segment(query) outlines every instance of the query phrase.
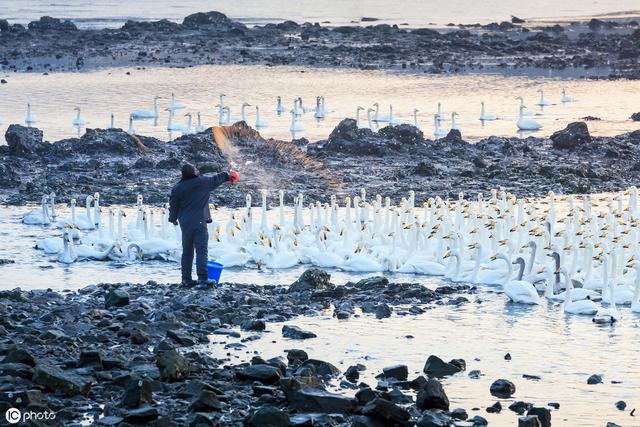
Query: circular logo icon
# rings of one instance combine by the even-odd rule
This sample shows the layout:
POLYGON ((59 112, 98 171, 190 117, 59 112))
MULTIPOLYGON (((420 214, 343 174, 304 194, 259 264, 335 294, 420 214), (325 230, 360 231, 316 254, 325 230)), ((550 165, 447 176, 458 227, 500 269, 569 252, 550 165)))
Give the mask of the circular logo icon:
POLYGON ((16 424, 20 422, 22 416, 20 410, 16 408, 11 408, 6 411, 5 416, 6 419, 9 424, 16 424))

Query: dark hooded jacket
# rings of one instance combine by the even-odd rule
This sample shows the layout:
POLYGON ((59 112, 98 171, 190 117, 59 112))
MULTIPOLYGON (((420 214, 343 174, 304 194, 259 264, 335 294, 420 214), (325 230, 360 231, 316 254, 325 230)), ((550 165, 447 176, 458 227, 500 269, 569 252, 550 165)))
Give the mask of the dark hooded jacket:
POLYGON ((178 221, 182 227, 189 227, 212 222, 209 207, 210 192, 231 178, 231 174, 224 172, 211 176, 195 176, 184 178, 173 187, 170 195, 169 222, 173 222, 178 221))

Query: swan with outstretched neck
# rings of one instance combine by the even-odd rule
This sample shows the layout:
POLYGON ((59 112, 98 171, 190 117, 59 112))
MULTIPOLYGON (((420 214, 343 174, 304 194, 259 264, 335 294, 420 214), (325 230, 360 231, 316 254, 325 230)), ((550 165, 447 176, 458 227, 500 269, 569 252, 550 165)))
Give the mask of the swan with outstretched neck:
POLYGON ((29 225, 48 225, 52 222, 49 215, 48 204, 49 196, 43 195, 41 199, 41 205, 39 209, 30 212, 26 214, 22 217, 22 223, 29 225))
POLYGON ((80 107, 77 106, 73 109, 76 113, 76 115, 72 122, 73 127, 74 126, 79 127, 86 125, 86 121, 81 115, 81 111, 80 107))
POLYGON ((541 89, 540 88, 537 92, 541 95, 540 96, 539 100, 536 105, 543 107, 551 105, 551 103, 544 98, 544 91, 541 89))
POLYGON ((32 112, 30 103, 28 103, 27 106, 27 110, 25 118, 25 124, 29 127, 33 124, 37 123, 39 121, 38 120, 32 112))
POLYGON ((518 129, 523 130, 538 130, 543 127, 535 120, 530 117, 525 116, 524 113, 525 106, 521 104, 519 107, 519 114, 517 122, 516 122, 518 129))
POLYGON ((479 120, 484 121, 490 121, 497 120, 497 116, 493 114, 487 113, 485 110, 485 104, 483 100, 481 103, 481 114, 479 120))

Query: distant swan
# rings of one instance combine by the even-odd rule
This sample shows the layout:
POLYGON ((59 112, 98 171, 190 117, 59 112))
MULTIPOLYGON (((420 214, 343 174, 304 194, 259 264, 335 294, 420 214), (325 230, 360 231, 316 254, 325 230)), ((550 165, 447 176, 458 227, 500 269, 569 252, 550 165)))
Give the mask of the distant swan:
POLYGON ((538 130, 543 127, 535 120, 529 117, 527 117, 523 114, 525 106, 520 104, 519 111, 519 116, 516 124, 517 124, 518 129, 523 130, 538 130))
POLYGON ((497 120, 497 116, 493 114, 487 113, 485 111, 485 104, 483 100, 481 103, 481 114, 479 120, 484 121, 490 121, 497 120))
POLYGON ((295 113, 292 109, 291 114, 292 119, 291 122, 290 131, 295 132, 299 132, 304 130, 304 125, 302 122, 298 122, 295 113))
POLYGON ((542 107, 551 105, 551 103, 544 98, 544 91, 541 89, 540 88, 537 92, 540 94, 540 98, 537 104, 535 104, 542 107))
POLYGON ((186 108, 185 104, 182 103, 178 101, 177 100, 174 93, 171 94, 171 99, 169 107, 169 110, 173 111, 186 108))
POLYGON ((562 91, 561 103, 569 103, 574 101, 572 97, 567 96, 566 91, 567 90, 563 88, 562 91))
POLYGON ((280 114, 286 111, 286 109, 282 103, 282 99, 281 96, 277 96, 277 100, 276 113, 280 114))
POLYGON ((33 124, 37 122, 38 122, 38 120, 35 115, 34 116, 31 110, 31 106, 29 102, 27 105, 27 110, 25 120, 25 124, 29 127, 33 124))
POLYGON ((73 109, 76 113, 76 115, 72 122, 73 127, 74 126, 78 126, 78 127, 86 125, 86 121, 81 115, 81 111, 80 107, 77 106, 73 109))
MULTIPOLYGON (((153 102, 153 110, 139 109, 131 112, 131 116, 135 119, 147 119, 158 118, 158 101, 159 97, 154 95, 153 102)), ((172 99, 174 102, 175 100, 173 97, 172 99)), ((173 108, 176 109, 178 108, 173 108)))
POLYGON ((440 119, 439 119, 437 114, 435 114, 434 117, 434 124, 435 128, 434 135, 436 139, 442 138, 442 137, 446 136, 447 132, 447 131, 440 127, 440 119))
POLYGON ((260 113, 260 109, 258 105, 256 105, 256 112, 255 127, 258 128, 266 128, 268 125, 267 121, 266 121, 261 117, 260 113))

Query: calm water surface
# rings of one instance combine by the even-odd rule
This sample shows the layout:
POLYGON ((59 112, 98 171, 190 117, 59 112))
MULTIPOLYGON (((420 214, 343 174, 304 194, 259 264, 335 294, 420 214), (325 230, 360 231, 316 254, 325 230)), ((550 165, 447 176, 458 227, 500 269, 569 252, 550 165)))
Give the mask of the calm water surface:
POLYGON ((362 17, 374 17, 385 23, 404 24, 410 26, 445 25, 451 22, 460 23, 489 22, 510 19, 510 13, 524 18, 545 17, 569 17, 599 15, 622 11, 638 12, 639 6, 636 0, 566 0, 559 2, 552 0, 542 0, 534 2, 522 0, 490 0, 482 2, 482 7, 477 7, 476 0, 401 0, 397 1, 379 0, 267 0, 263 1, 247 0, 180 0, 140 0, 133 2, 125 0, 106 0, 100 1, 68 0, 57 1, 45 0, 1 0, 1 17, 17 23, 27 23, 44 15, 72 19, 79 27, 120 27, 127 19, 144 20, 168 19, 179 22, 187 15, 195 12, 217 10, 248 24, 279 22, 289 19, 301 22, 327 22, 333 25, 345 25, 360 21, 362 17))
MULTIPOLYGON (((468 296, 470 302, 459 307, 437 306, 418 316, 399 316, 400 309, 389 319, 377 320, 369 316, 356 317, 346 321, 333 318, 330 310, 318 317, 300 318, 289 323, 317 332, 318 338, 304 341, 281 340, 280 324, 270 324, 262 339, 247 343, 239 350, 225 349, 226 345, 241 340, 214 336, 207 350, 217 357, 228 357, 231 364, 248 360, 257 352, 266 357, 283 355, 286 348, 303 348, 313 357, 332 362, 343 371, 351 364, 362 363, 368 367, 360 379, 375 386, 375 377, 383 367, 398 363, 407 363, 412 378, 419 374, 428 355, 436 354, 444 359, 463 358, 467 361, 467 371, 443 381, 453 407, 465 407, 471 416, 478 414, 487 418, 493 426, 513 426, 517 423, 515 414, 506 409, 501 414, 487 414, 485 409, 497 400, 489 394, 489 386, 496 378, 506 378, 516 383, 517 393, 513 398, 545 406, 549 402, 560 402, 561 408, 552 414, 554 426, 603 426, 606 421, 614 421, 623 426, 640 426, 638 419, 629 416, 629 410, 640 405, 640 360, 637 356, 637 346, 640 339, 640 316, 621 307, 622 319, 616 326, 600 327, 592 324, 590 317, 565 315, 558 303, 550 303, 535 307, 525 307, 509 303, 505 297, 490 287, 481 287, 478 294, 468 296), (604 384, 589 386, 585 381, 593 373, 604 374, 604 384), (624 399, 630 408, 625 412, 618 411, 613 404, 624 399), (466 374, 473 369, 480 369, 484 375, 475 381, 466 374), (537 375, 543 379, 537 381, 523 379, 522 374, 537 375), (503 360, 507 351, 513 356, 511 361, 503 360)), ((65 268, 53 259, 32 248, 36 238, 58 234, 57 230, 23 225, 18 221, 27 208, 2 208, 0 212, 0 258, 14 259, 17 263, 0 266, 0 289, 16 287, 33 288, 76 289, 95 282, 98 276, 109 282, 127 281, 142 282, 153 279, 162 282, 176 282, 179 278, 178 264, 170 262, 123 263, 107 262, 78 262, 65 268)), ((261 273, 254 269, 226 270, 222 279, 241 283, 290 284, 300 275, 303 267, 275 273, 261 273)), ((432 289, 447 282, 443 279, 404 275, 389 275, 390 280, 419 282, 432 289)), ((339 284, 369 276, 333 271, 332 282, 339 284)), ((222 209, 214 212, 215 220, 224 221, 230 212, 222 209)), ((68 217, 68 212, 62 208, 59 215, 68 217)), ((135 212, 129 211, 128 219, 135 218, 135 212)), ((505 408, 512 400, 505 400, 501 402, 505 408)))
MULTIPOLYGON (((292 136, 307 138, 312 141, 326 138, 340 120, 346 117, 354 117, 357 106, 368 108, 380 101, 382 112, 388 114, 389 104, 393 105, 394 117, 413 123, 413 108, 419 108, 418 120, 427 137, 433 136, 433 116, 440 101, 444 113, 458 112, 457 123, 465 138, 472 140, 492 135, 518 136, 515 123, 518 110, 517 96, 523 96, 527 105, 544 128, 534 135, 547 136, 569 123, 587 115, 596 116, 603 120, 589 122, 590 131, 596 135, 615 135, 640 128, 640 124, 629 119, 632 113, 638 111, 637 96, 640 91, 640 81, 609 81, 571 80, 554 77, 537 78, 484 75, 441 76, 327 69, 309 69, 289 67, 237 66, 201 66, 185 69, 114 69, 80 73, 28 74, 0 73, 9 83, 0 86, 0 135, 10 123, 23 123, 28 101, 39 122, 35 125, 44 131, 46 139, 51 141, 74 136, 85 131, 73 127, 74 107, 80 106, 88 127, 107 127, 111 112, 115 115, 115 125, 127 129, 129 112, 138 109, 151 109, 153 96, 159 95, 160 118, 155 125, 153 121, 136 121, 134 127, 139 134, 154 136, 166 140, 180 135, 167 133, 169 99, 172 92, 188 106, 175 117, 176 122, 186 123, 185 112, 200 113, 205 126, 218 124, 218 94, 226 93, 225 104, 231 107, 233 117, 240 117, 240 106, 244 101, 253 105, 247 108, 247 121, 255 125, 255 105, 260 106, 261 116, 269 125, 260 131, 264 137, 292 139, 290 113, 278 116, 275 111, 277 96, 281 96, 287 108, 292 108, 294 98, 302 96, 305 107, 314 107, 316 96, 323 95, 330 113, 320 122, 310 112, 300 118, 306 129, 292 136), (481 100, 485 102, 488 113, 496 114, 501 120, 483 123, 479 121, 481 100), (544 89, 546 99, 555 104, 543 109, 534 105, 539 101, 538 89, 544 89), (560 104, 562 87, 576 102, 560 104)), ((451 122, 445 121, 441 125, 447 129, 451 122)))

